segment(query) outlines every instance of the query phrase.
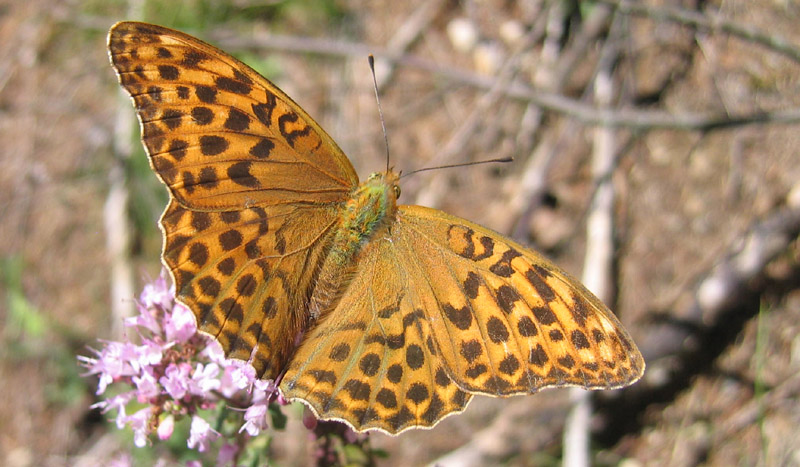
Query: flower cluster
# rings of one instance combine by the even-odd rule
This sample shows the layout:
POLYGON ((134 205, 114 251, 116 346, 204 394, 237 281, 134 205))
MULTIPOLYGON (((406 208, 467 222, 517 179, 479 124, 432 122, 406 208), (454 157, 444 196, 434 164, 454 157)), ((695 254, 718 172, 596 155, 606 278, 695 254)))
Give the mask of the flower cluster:
MULTIPOLYGON (((201 452, 209 450, 209 444, 219 437, 219 417, 208 417, 215 409, 230 410, 239 421, 238 432, 254 437, 268 427, 268 420, 276 418, 277 404, 285 404, 272 381, 259 381, 253 367, 246 362, 225 359, 221 346, 211 338, 197 332, 196 320, 191 311, 174 300, 174 292, 163 275, 145 287, 137 304, 139 314, 125 321, 126 330, 138 337, 134 343, 126 337, 123 342, 104 341, 101 350, 92 349, 93 357, 78 357, 88 373, 98 378, 97 394, 107 397, 94 405, 105 413, 115 411, 117 428, 128 426, 133 429, 135 446, 146 446, 152 434, 164 441, 172 436, 176 421, 192 417, 187 446, 201 452), (110 390, 112 383, 123 391, 110 390)), ((226 444, 219 449, 218 462, 225 464, 237 454, 237 446, 226 444)))

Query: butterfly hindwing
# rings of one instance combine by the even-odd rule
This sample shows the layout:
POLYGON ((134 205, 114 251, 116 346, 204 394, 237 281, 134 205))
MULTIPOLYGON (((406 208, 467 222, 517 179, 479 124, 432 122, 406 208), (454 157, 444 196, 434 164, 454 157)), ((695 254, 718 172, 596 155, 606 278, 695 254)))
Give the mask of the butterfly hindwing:
POLYGON ((386 239, 376 238, 360 252, 352 280, 335 308, 325 315, 306 336, 292 359, 281 384, 281 389, 285 397, 303 400, 320 418, 344 420, 357 430, 376 429, 395 434, 412 427, 431 427, 447 415, 463 411, 471 397, 454 384, 435 351, 434 340, 424 307, 430 306, 428 293, 415 287, 414 280, 401 255, 407 253, 386 239))
POLYGON ((462 411, 470 393, 503 396, 534 393, 545 387, 578 386, 593 389, 622 387, 639 378, 644 368, 641 356, 615 316, 585 288, 539 255, 490 230, 442 212, 418 206, 401 206, 386 236, 375 236, 359 255, 352 281, 336 306, 309 332, 291 362, 281 387, 286 397, 304 400, 320 418, 344 420, 358 430, 377 428, 394 434, 412 426, 429 427, 451 413, 462 411))

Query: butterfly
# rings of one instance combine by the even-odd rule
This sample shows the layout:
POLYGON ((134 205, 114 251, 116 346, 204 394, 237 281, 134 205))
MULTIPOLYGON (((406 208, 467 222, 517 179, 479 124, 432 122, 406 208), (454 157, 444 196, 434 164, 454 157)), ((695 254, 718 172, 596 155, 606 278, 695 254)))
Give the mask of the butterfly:
POLYGON ((216 338, 228 357, 250 361, 261 378, 276 380, 285 399, 303 401, 319 419, 343 421, 356 431, 379 430, 393 435, 414 427, 432 427, 446 416, 463 411, 473 395, 506 396, 535 393, 545 387, 579 386, 590 390, 626 387, 641 377, 646 364, 628 333, 605 305, 576 280, 537 253, 492 230, 435 209, 397 203, 400 192, 396 171, 372 173, 362 184, 343 151, 299 105, 256 71, 220 50, 184 33, 146 23, 122 22, 111 27, 108 40, 110 58, 120 82, 134 103, 151 166, 168 189, 171 198, 160 220, 164 239, 162 259, 176 284, 176 298, 195 313, 200 331, 216 338))

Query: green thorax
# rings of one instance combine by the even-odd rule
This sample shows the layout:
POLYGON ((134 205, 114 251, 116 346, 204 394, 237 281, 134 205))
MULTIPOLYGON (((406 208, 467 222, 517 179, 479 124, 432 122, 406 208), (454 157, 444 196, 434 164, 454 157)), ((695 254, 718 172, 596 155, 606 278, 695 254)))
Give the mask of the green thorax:
POLYGON ((374 173, 353 191, 352 195, 342 208, 341 216, 327 254, 315 282, 309 303, 309 316, 313 321, 335 306, 341 294, 349 284, 350 274, 356 266, 357 256, 363 247, 374 238, 386 231, 394 220, 400 190, 397 184, 398 177, 396 173, 389 171, 384 173, 374 173))
POLYGON ((385 173, 374 173, 364 182, 355 189, 350 199, 345 204, 339 230, 334 240, 333 249, 346 256, 356 254, 364 244, 379 232, 385 229, 394 218, 399 190, 397 183, 397 174, 390 172, 385 173))

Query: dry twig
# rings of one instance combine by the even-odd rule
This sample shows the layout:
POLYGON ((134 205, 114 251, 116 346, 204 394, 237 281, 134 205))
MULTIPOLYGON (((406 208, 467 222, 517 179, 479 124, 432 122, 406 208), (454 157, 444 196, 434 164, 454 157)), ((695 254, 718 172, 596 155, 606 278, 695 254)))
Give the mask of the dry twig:
POLYGON ((227 49, 267 49, 298 53, 310 53, 337 56, 357 55, 364 57, 371 53, 378 57, 392 61, 399 65, 425 70, 434 75, 448 79, 455 83, 466 85, 485 90, 496 89, 501 95, 538 106, 546 110, 569 116, 584 124, 623 127, 635 130, 670 129, 707 131, 744 125, 773 123, 788 124, 800 122, 800 108, 769 111, 755 111, 734 115, 728 115, 716 112, 676 114, 657 110, 621 109, 598 109, 594 106, 559 94, 540 90, 518 82, 498 85, 498 77, 490 77, 451 67, 410 55, 397 55, 384 48, 370 46, 360 43, 303 37, 279 35, 261 35, 248 39, 218 33, 210 35, 227 49))
MULTIPOLYGON (((495 85, 485 94, 478 99, 472 112, 465 118, 461 124, 451 135, 444 147, 428 165, 433 166, 447 164, 449 160, 461 153, 474 135, 479 125, 485 120, 486 116, 502 96, 502 91, 515 77, 519 69, 521 56, 540 38, 544 28, 544 21, 539 21, 535 26, 516 47, 499 71, 495 85)), ((429 177, 419 177, 416 181, 417 186, 427 187, 416 194, 416 203, 427 206, 437 206, 444 193, 444 184, 440 183, 436 184, 429 183, 429 177)))
MULTIPOLYGON (((431 1, 422 2, 394 33, 387 43, 386 48, 394 54, 404 54, 425 30, 426 30, 442 9, 445 4, 445 0, 429 0, 431 1)), ((395 67, 393 63, 379 59, 376 62, 376 77, 379 91, 382 91, 391 80, 394 75, 395 67)))
MULTIPOLYGON (((582 279, 584 285, 606 303, 610 303, 613 297, 614 243, 614 213, 615 195, 612 178, 617 163, 616 152, 617 148, 616 129, 609 127, 597 127, 594 132, 594 145, 592 159, 592 174, 597 186, 592 201, 586 225, 587 238, 582 279)), ((574 387, 571 391, 572 406, 565 422, 563 451, 564 455, 563 465, 570 467, 584 467, 590 465, 589 444, 589 434, 592 405, 590 393, 574 387)), ((594 83, 594 97, 598 107, 607 108, 613 104, 615 94, 614 67, 618 54, 619 30, 619 21, 612 21, 612 36, 605 42, 594 83)))
POLYGON ((800 49, 780 37, 766 34, 753 27, 726 20, 716 13, 706 12, 702 13, 671 7, 657 7, 642 3, 625 0, 595 0, 599 3, 612 6, 622 13, 649 17, 656 21, 670 21, 716 33, 724 33, 763 46, 770 50, 783 55, 795 61, 800 63, 800 49))

